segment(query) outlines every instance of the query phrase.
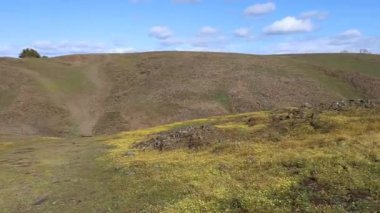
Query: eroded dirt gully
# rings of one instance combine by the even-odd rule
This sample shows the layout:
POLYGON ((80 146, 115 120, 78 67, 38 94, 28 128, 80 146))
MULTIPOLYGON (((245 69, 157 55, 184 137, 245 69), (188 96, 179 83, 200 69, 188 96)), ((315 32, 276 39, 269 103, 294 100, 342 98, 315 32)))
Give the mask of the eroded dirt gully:
POLYGON ((86 77, 95 86, 89 91, 84 91, 77 94, 67 100, 66 104, 69 111, 73 119, 77 125, 77 133, 82 136, 92 136, 94 128, 99 119, 104 112, 104 99, 108 96, 110 89, 110 85, 107 81, 107 78, 103 72, 102 74, 102 67, 110 60, 110 56, 106 56, 93 61, 92 65, 84 69, 81 69, 81 71, 86 77))

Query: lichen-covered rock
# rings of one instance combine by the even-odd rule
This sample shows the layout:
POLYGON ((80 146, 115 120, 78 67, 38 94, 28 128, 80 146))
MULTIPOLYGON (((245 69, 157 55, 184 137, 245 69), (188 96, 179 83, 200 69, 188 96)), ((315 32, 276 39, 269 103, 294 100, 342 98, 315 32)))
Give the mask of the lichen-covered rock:
POLYGON ((210 125, 202 125, 200 126, 189 126, 176 129, 165 132, 160 133, 149 140, 140 142, 135 144, 133 148, 146 149, 156 149, 161 151, 177 149, 178 148, 182 148, 197 149, 203 146, 208 145, 217 141, 217 129, 210 125))
POLYGON ((334 102, 330 105, 328 109, 338 111, 343 111, 353 107, 356 108, 372 108, 376 105, 375 104, 372 100, 364 99, 352 99, 348 100, 345 100, 334 102))

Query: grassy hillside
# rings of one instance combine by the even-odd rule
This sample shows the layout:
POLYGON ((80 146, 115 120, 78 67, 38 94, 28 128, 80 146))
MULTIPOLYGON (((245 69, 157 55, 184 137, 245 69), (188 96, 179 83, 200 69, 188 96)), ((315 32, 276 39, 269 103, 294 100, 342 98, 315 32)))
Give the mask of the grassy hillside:
POLYGON ((0 59, 0 133, 60 135, 78 135, 109 134, 124 130, 144 128, 166 123, 210 116, 264 110, 297 105, 306 102, 313 103, 328 102, 334 100, 365 97, 370 98, 380 98, 380 55, 342 54, 327 54, 262 56, 235 54, 184 52, 153 52, 116 55, 76 55, 45 59, 0 59))
POLYGON ((380 108, 365 109, 361 108, 352 108, 342 111, 328 111, 306 108, 288 108, 272 111, 265 111, 207 118, 175 123, 151 128, 120 133, 112 136, 91 138, 36 138, 0 137, 0 207, 3 212, 73 212, 77 211, 86 212, 296 212, 376 212, 380 207, 380 133, 380 108))

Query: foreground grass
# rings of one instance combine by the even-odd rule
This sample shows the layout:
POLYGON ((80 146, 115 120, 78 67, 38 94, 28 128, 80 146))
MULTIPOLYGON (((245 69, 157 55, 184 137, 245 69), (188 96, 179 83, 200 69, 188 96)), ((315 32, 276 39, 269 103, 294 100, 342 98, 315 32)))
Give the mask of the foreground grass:
POLYGON ((34 137, 6 137, 2 136, 0 139, 0 212, 4 213, 13 212, 17 213, 22 212, 104 212, 114 205, 115 201, 112 184, 114 183, 107 181, 112 178, 113 173, 104 169, 103 165, 96 160, 106 150, 104 145, 92 139, 87 139, 75 138, 69 139, 34 137))
POLYGON ((321 119, 330 129, 321 131, 313 129, 306 125, 300 125, 290 129, 284 134, 270 130, 270 112, 254 113, 228 117, 217 117, 206 120, 193 121, 193 123, 179 123, 150 129, 124 133, 105 141, 113 147, 104 160, 115 164, 119 171, 113 178, 125 188, 123 195, 126 209, 133 211, 196 212, 268 212, 323 211, 340 212, 349 211, 372 212, 380 209, 380 120, 377 111, 353 111, 342 113, 326 112, 321 115, 321 119), (210 123, 228 132, 233 132, 235 137, 225 138, 214 145, 197 150, 179 149, 173 151, 137 150, 131 149, 131 145, 147 138, 152 134, 185 125, 192 125, 197 122, 210 123), (258 123, 249 128, 244 122, 250 117, 255 118, 258 123), (254 137, 267 131, 269 137, 254 137))
POLYGON ((321 114, 318 129, 306 123, 295 123, 291 120, 280 121, 278 126, 273 126, 272 112, 260 112, 208 118, 166 125, 153 128, 121 133, 112 137, 94 138, 70 138, 66 139, 33 137, 26 138, 8 137, 0 137, 0 212, 295 212, 377 212, 380 208, 380 123, 379 110, 355 110, 344 112, 325 112, 321 114), (150 139, 154 134, 186 126, 195 126, 205 124, 214 125, 221 133, 221 137, 215 143, 195 149, 181 148, 162 152, 152 149, 135 149, 133 144, 150 139), (251 117, 255 122, 253 126, 248 126, 246 122, 251 117))

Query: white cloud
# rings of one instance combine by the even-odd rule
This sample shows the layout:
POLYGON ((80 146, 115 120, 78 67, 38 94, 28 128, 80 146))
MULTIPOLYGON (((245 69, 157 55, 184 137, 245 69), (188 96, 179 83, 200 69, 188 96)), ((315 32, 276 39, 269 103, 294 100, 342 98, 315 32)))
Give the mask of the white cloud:
POLYGON ((91 49, 101 49, 105 48, 105 44, 101 43, 93 43, 82 41, 78 42, 62 41, 58 42, 48 41, 37 41, 32 44, 32 46, 38 49, 50 50, 59 49, 69 49, 74 51, 78 50, 91 49))
MULTIPOLYGON (((169 47, 177 49, 191 49, 195 48, 212 49, 223 49, 229 41, 228 37, 227 37, 220 33, 218 29, 210 26, 205 26, 200 28, 198 32, 194 35, 186 38, 179 38, 168 33, 164 33, 165 36, 154 36, 159 39, 159 44, 163 47, 169 47)), ((166 31, 160 28, 160 30, 156 30, 157 32, 166 31)))
POLYGON ((207 48, 220 49, 224 48, 229 41, 228 37, 227 37, 223 35, 217 35, 219 36, 206 37, 202 37, 198 36, 193 38, 190 38, 187 43, 189 45, 193 47, 202 48, 207 48))
POLYGON ((235 29, 233 33, 236 37, 245 38, 250 38, 251 36, 251 32, 249 28, 245 28, 243 27, 241 28, 235 29))
POLYGON ((155 26, 150 29, 149 36, 156 38, 161 40, 166 39, 173 36, 171 29, 165 26, 155 26))
POLYGON ((351 52, 359 52, 360 49, 367 49, 371 52, 379 53, 380 49, 380 36, 365 37, 358 30, 352 29, 353 30, 348 30, 331 37, 323 37, 311 39, 280 42, 265 48, 271 51, 265 52, 269 54, 276 53, 274 54, 297 53, 320 53, 331 52, 335 53, 340 52, 344 50, 351 52))
POLYGON ((113 47, 115 48, 110 48, 105 50, 104 53, 128 53, 135 52, 135 49, 131 47, 113 47))
POLYGON ((193 48, 220 49, 224 47, 228 42, 228 38, 219 32, 216 28, 208 26, 203 26, 199 31, 197 35, 193 37, 188 39, 186 42, 187 45, 193 47, 193 48))
POLYGON ((176 46, 181 45, 186 43, 186 41, 176 38, 174 38, 170 37, 172 38, 168 38, 160 41, 160 44, 164 46, 176 46))
POLYGON ((362 38, 362 34, 359 30, 355 29, 350 29, 343 32, 338 35, 331 38, 330 44, 333 45, 342 45, 349 44, 353 43, 357 41, 362 38))
POLYGON ((269 3, 258 4, 252 5, 246 8, 244 12, 245 15, 248 16, 257 16, 266 14, 272 12, 276 9, 276 5, 273 3, 269 2, 269 3))
POLYGON ((227 52, 229 51, 224 48, 218 48, 202 47, 190 47, 192 48, 180 49, 178 50, 181 51, 188 51, 205 52, 216 52, 218 53, 223 52, 227 52))
POLYGON ((5 55, 10 55, 12 48, 8 45, 0 45, 0 56, 5 55))
POLYGON ((294 17, 289 16, 287 17, 286 17, 281 20, 275 22, 269 26, 264 29, 264 33, 269 34, 287 34, 303 32, 309 32, 313 30, 313 26, 311 21, 308 19, 298 19, 294 17))
POLYGON ((36 41, 29 46, 35 49, 45 55, 53 56, 69 54, 90 53, 122 53, 133 52, 134 50, 133 48, 126 46, 120 46, 110 45, 103 43, 97 43, 85 41, 57 41, 59 42, 53 41, 36 41))
POLYGON ((342 38, 357 38, 362 36, 362 34, 359 30, 355 29, 349 29, 351 30, 347 30, 343 32, 339 35, 342 38))
POLYGON ((203 27, 199 30, 199 34, 197 35, 202 36, 212 36, 217 34, 218 32, 219 31, 215 28, 209 26, 205 26, 203 27))
POLYGON ((182 38, 170 37, 166 39, 163 39, 159 40, 159 44, 163 47, 170 47, 176 49, 191 49, 198 48, 207 50, 208 49, 224 49, 229 42, 230 41, 228 37, 221 34, 215 34, 212 36, 205 36, 204 34, 200 35, 199 33, 195 35, 187 38, 182 38))
POLYGON ((325 11, 313 10, 314 11, 309 11, 305 12, 300 15, 300 18, 305 19, 314 19, 323 20, 327 18, 329 14, 329 13, 325 11))
POLYGON ((278 54, 297 53, 307 53, 328 52, 336 52, 337 48, 330 45, 328 45, 329 39, 327 38, 316 38, 318 39, 314 39, 299 41, 294 41, 280 42, 266 48, 271 51, 268 51, 269 54, 278 54))

